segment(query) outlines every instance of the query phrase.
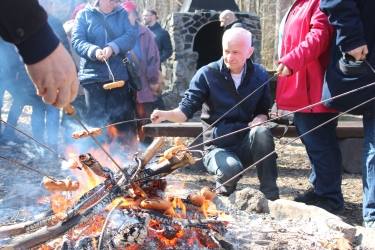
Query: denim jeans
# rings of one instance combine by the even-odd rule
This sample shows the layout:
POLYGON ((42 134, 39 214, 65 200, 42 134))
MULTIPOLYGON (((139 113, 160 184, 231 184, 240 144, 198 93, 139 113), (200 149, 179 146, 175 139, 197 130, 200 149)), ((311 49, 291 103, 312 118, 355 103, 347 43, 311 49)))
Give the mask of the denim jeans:
MULTIPOLYGON (((204 155, 203 162, 209 173, 215 176, 216 186, 220 185, 239 173, 243 170, 264 157, 274 151, 275 147, 271 131, 263 126, 257 126, 259 127, 252 128, 244 139, 236 146, 225 148, 215 148, 209 151, 204 155)), ((276 180, 278 176, 276 162, 276 154, 274 153, 257 164, 256 166, 258 178, 260 181, 260 190, 267 198, 274 197, 279 195, 279 190, 276 184, 276 180)), ((241 175, 226 183, 219 191, 229 194, 235 191, 237 183, 241 177, 241 175)))
MULTIPOLYGON (((312 172, 310 176, 310 181, 315 187, 315 193, 320 197, 327 198, 331 206, 336 209, 342 209, 344 202, 341 189, 342 175, 342 160, 341 151, 336 133, 336 129, 338 122, 337 118, 327 124, 301 137, 301 141, 305 146, 310 162, 312 168, 312 172)), ((294 120, 297 132, 299 136, 333 118, 338 114, 334 113, 302 113, 298 112, 294 114, 294 120)))
POLYGON ((363 218, 364 222, 375 221, 375 106, 370 110, 365 111, 363 116, 364 136, 364 142, 362 164, 362 171, 363 193, 363 212, 362 210, 363 218))

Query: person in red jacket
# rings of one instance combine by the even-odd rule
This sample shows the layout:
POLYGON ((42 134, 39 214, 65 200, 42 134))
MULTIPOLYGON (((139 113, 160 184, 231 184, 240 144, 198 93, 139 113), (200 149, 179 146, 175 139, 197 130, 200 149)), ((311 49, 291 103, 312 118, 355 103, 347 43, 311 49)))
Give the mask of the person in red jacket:
MULTIPOLYGON (((324 78, 324 74, 328 64, 329 50, 333 35, 333 28, 324 14, 319 8, 320 0, 297 0, 292 6, 284 19, 286 23, 282 23, 282 34, 279 64, 276 70, 279 76, 276 93, 276 102, 279 109, 294 111, 322 101, 322 90, 324 78)), ((312 186, 304 194, 294 197, 295 201, 317 206, 335 214, 343 213, 344 202, 341 187, 342 175, 341 171, 342 167, 341 153, 336 132, 337 118, 300 138, 305 146, 312 168, 310 179, 312 186)), ((294 122, 299 136, 313 129, 336 116, 337 111, 320 104, 294 113, 294 122)))

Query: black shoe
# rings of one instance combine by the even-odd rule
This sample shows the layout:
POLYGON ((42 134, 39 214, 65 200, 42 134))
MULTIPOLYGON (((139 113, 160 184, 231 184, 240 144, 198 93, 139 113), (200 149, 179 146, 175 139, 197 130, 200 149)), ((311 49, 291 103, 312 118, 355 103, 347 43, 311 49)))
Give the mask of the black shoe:
POLYGON ((318 197, 315 193, 315 188, 316 187, 312 186, 308 188, 303 194, 295 196, 294 199, 294 201, 299 202, 306 203, 304 204, 310 205, 314 205, 312 204, 316 203, 318 197))
POLYGON ((278 196, 275 196, 267 198, 268 200, 273 201, 280 199, 280 197, 278 196))
POLYGON ((344 207, 337 209, 331 206, 328 199, 326 198, 320 197, 314 205, 315 206, 323 209, 330 213, 335 214, 342 214, 344 211, 344 207))

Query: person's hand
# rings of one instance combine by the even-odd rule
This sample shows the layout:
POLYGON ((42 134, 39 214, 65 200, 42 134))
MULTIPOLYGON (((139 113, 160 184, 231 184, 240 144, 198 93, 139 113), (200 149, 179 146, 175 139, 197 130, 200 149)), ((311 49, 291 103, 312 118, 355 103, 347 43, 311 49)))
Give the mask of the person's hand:
POLYGON ((100 61, 104 61, 103 56, 104 58, 104 54, 102 49, 96 49, 95 54, 96 59, 100 61))
POLYGON ((58 108, 64 107, 71 102, 74 101, 77 95, 79 86, 76 69, 75 65, 72 58, 62 44, 60 43, 56 49, 48 56, 42 60, 34 64, 28 65, 24 65, 27 71, 36 88, 38 96, 42 96, 44 102, 58 108))
POLYGON ((358 61, 362 61, 366 60, 366 56, 368 53, 368 49, 367 45, 363 45, 348 52, 347 53, 352 56, 358 61))
POLYGON ((159 86, 159 83, 155 84, 150 84, 149 86, 151 91, 157 91, 159 86))
POLYGON ((104 58, 107 59, 113 54, 113 50, 110 46, 106 46, 108 47, 105 47, 102 51, 104 58))
POLYGON ((167 120, 167 112, 169 111, 154 110, 151 115, 150 118, 152 123, 158 124, 159 123, 163 121, 167 120))
POLYGON ((262 114, 261 115, 257 115, 253 120, 253 121, 248 124, 249 127, 255 126, 263 123, 266 121, 267 121, 267 116, 262 114))
POLYGON ((276 71, 277 75, 280 76, 288 76, 290 75, 290 71, 288 67, 282 63, 280 63, 277 68, 276 71))

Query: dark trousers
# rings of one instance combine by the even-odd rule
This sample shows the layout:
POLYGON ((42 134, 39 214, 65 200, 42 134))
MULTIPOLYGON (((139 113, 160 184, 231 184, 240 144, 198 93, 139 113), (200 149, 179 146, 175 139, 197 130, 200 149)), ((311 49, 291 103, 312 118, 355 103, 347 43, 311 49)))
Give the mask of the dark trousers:
MULTIPOLYGON (((331 205, 333 207, 337 209, 342 208, 344 203, 341 187, 342 177, 342 158, 338 140, 336 133, 336 129, 338 122, 337 118, 323 126, 301 137, 301 140, 305 146, 312 168, 312 172, 310 176, 310 181, 315 187, 315 193, 321 197, 327 198, 331 205)), ((334 113, 300 113, 298 112, 294 114, 294 120, 297 132, 299 136, 322 124, 330 119, 334 118, 338 114, 334 113)))
MULTIPOLYGON (((136 104, 136 108, 135 111, 137 119, 146 118, 150 118, 152 113, 155 108, 155 103, 153 102, 143 103, 139 103, 137 100, 136 104)), ((149 120, 143 120, 145 121, 141 121, 137 122, 137 129, 140 142, 142 142, 146 147, 150 145, 152 143, 153 139, 152 137, 146 137, 144 133, 143 132, 142 127, 143 125, 151 123, 151 121, 149 120)))

